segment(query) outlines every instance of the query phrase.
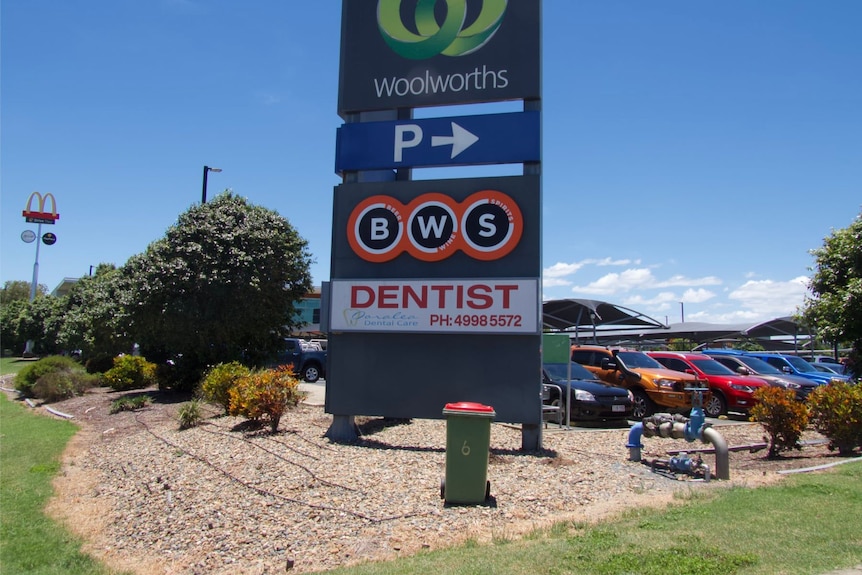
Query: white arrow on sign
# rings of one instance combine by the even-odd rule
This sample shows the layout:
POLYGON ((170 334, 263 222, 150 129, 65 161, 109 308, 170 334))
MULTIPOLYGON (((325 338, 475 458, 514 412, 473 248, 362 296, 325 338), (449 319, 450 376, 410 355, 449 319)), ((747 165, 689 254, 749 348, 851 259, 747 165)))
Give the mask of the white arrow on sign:
POLYGON ((450 159, 454 158, 469 147, 479 140, 477 136, 473 134, 454 122, 451 122, 452 136, 432 136, 431 147, 452 145, 452 149, 450 159))

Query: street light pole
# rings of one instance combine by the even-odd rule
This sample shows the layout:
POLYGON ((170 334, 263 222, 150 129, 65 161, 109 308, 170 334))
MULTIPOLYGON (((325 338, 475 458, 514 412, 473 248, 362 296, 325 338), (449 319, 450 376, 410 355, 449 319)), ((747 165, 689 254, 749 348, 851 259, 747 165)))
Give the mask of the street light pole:
POLYGON ((684 302, 680 301, 679 304, 680 304, 681 318, 681 323, 684 323, 684 302))
POLYGON ((219 168, 215 168, 204 165, 203 168, 203 173, 202 196, 202 204, 207 202, 207 184, 208 172, 212 171, 217 173, 223 170, 219 168))

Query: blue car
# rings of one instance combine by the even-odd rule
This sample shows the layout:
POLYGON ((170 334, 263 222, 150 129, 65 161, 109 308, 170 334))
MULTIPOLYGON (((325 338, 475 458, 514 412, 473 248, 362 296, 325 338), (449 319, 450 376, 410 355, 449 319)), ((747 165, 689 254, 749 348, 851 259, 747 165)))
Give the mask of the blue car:
POLYGON ((745 375, 753 375, 765 380, 771 385, 785 388, 794 392, 798 401, 805 401, 810 393, 820 385, 819 383, 807 378, 786 373, 760 359, 735 350, 717 349, 719 350, 706 349, 701 351, 736 372, 745 375))
POLYGON ((765 352, 757 352, 747 351, 743 354, 758 358, 775 367, 780 371, 784 373, 804 377, 817 383, 823 385, 830 383, 833 380, 848 381, 849 377, 836 374, 829 374, 818 371, 808 362, 802 358, 797 356, 765 352))

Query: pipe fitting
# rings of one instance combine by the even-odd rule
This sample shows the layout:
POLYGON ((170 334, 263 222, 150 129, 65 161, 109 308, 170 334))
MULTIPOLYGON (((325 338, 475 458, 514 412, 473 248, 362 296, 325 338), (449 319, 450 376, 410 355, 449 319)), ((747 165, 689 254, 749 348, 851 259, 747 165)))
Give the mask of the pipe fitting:
POLYGON ((720 433, 711 427, 704 427, 701 432, 701 438, 706 443, 710 443, 715 447, 716 473, 716 478, 722 480, 730 480, 729 461, 729 450, 726 441, 720 433))

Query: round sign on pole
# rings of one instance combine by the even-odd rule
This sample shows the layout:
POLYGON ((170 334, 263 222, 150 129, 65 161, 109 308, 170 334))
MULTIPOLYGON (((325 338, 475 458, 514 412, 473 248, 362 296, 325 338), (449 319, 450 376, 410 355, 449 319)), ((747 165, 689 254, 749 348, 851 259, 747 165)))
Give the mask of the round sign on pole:
POLYGON ((31 230, 26 230, 21 233, 21 239, 26 243, 32 243, 36 238, 36 234, 31 230))
POLYGON ((45 233, 42 237, 42 242, 47 245, 52 245, 57 242, 57 237, 54 233, 48 232, 49 233, 45 233))

